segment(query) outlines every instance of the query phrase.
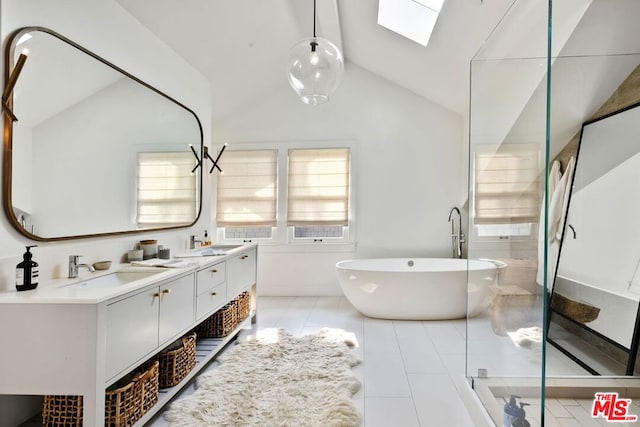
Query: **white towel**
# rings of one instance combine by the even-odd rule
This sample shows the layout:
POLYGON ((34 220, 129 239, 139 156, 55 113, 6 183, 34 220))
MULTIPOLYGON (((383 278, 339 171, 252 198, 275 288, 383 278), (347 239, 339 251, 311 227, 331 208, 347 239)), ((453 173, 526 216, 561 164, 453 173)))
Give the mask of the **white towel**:
MULTIPOLYGON (((575 158, 571 157, 568 163, 564 173, 561 181, 563 181, 566 179, 565 188, 563 198, 562 208, 560 212, 560 219, 556 233, 556 238, 558 242, 560 242, 564 233, 565 229, 565 224, 567 216, 568 210, 568 205, 571 194, 573 183, 573 178, 575 166, 575 158)), ((562 185, 562 182, 561 183, 558 185, 562 185)))
MULTIPOLYGON (((543 285, 544 281, 544 253, 545 235, 544 231, 545 217, 545 205, 546 191, 543 197, 543 202, 541 205, 540 219, 538 229, 539 233, 538 238, 538 267, 536 281, 539 285, 543 285)), ((549 188, 549 194, 551 194, 550 201, 553 196, 562 176, 560 169, 560 161, 554 161, 551 167, 549 174, 548 186, 549 188)))
POLYGON ((570 197, 575 160, 572 156, 555 190, 550 204, 549 215, 549 227, 548 236, 549 244, 547 254, 547 286, 550 293, 553 289, 554 279, 559 256, 560 245, 564 231, 564 227, 568 205, 568 201, 570 197))

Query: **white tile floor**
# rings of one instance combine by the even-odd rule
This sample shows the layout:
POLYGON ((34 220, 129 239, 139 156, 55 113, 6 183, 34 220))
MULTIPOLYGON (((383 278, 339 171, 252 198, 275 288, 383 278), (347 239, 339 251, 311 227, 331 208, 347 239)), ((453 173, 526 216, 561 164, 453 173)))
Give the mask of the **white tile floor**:
MULTIPOLYGON (((464 319, 443 321, 392 321, 367 318, 356 311, 344 297, 260 297, 258 301, 258 329, 283 328, 296 335, 312 333, 323 327, 339 328, 355 333, 359 344, 356 350, 364 362, 353 369, 363 386, 353 399, 362 414, 363 426, 370 427, 470 427, 487 425, 484 419, 474 419, 462 400, 459 388, 465 386, 465 342, 466 324, 464 319)), ((486 365, 485 360, 491 360, 490 372, 507 369, 507 373, 528 374, 529 370, 539 376, 540 363, 535 350, 513 349, 508 337, 493 335, 487 319, 477 317, 471 330, 474 334, 470 346, 470 364, 478 363, 486 365)), ((548 357, 555 374, 578 374, 579 370, 560 354, 548 349, 548 357)), ((163 427, 167 424, 160 415, 148 425, 152 427, 163 427)), ((176 398, 181 398, 193 392, 192 384, 176 398)), ((215 360, 208 369, 215 369, 215 360)))
MULTIPOLYGON (((465 320, 431 322, 411 321, 391 321, 366 318, 358 312, 343 297, 260 297, 258 308, 258 329, 283 328, 296 335, 302 335, 314 332, 323 327, 339 328, 355 333, 358 343, 356 351, 364 361, 353 370, 363 386, 353 398, 363 417, 363 425, 367 427, 400 427, 425 426, 470 427, 483 424, 475 424, 457 392, 455 378, 459 381, 464 378, 465 320)), ((167 425, 160 414, 149 426, 160 427, 167 425)), ((189 394, 194 390, 191 385, 178 398, 189 394)))
MULTIPOLYGON (((479 368, 486 369, 489 377, 530 378, 539 378, 541 374, 542 354, 541 342, 534 342, 524 343, 518 347, 509 336, 495 334, 492 328, 490 316, 485 313, 469 319, 467 332, 468 336, 467 348, 469 356, 467 360, 469 372, 475 377, 479 368)), ((591 375, 551 345, 546 345, 546 376, 551 377, 591 375)), ((540 306, 535 308, 537 310, 541 310, 540 306)), ((543 338, 540 330, 540 340, 543 338)))
MULTIPOLYGON (((359 345, 355 350, 364 361, 353 370, 363 386, 353 398, 362 415, 364 427, 464 427, 487 426, 487 421, 477 412, 464 406, 462 397, 466 388, 465 363, 469 363, 469 372, 474 372, 480 367, 488 369, 490 378, 486 380, 476 379, 479 394, 481 381, 492 381, 508 387, 517 387, 523 380, 536 383, 541 373, 539 347, 515 347, 509 338, 492 333, 491 320, 485 315, 473 317, 467 326, 465 319, 446 321, 394 321, 373 319, 362 316, 342 297, 260 297, 258 301, 258 330, 270 328, 283 328, 297 335, 312 333, 323 327, 339 328, 355 333, 359 345), (465 342, 466 332, 470 338, 465 342)), ((552 427, 571 427, 607 425, 604 419, 595 420, 587 416, 591 399, 557 399, 557 403, 548 398, 545 407, 545 424, 552 427)), ((547 374, 552 377, 576 376, 580 378, 593 378, 552 346, 547 346, 547 374)), ((539 426, 540 422, 531 414, 540 414, 539 398, 530 398, 526 400, 532 404, 526 415, 532 426, 539 426)), ((147 426, 162 427, 167 425, 160 412, 147 426)), ((490 394, 484 397, 498 405, 498 420, 503 403, 502 398, 490 394)), ((176 398, 182 398, 192 393, 195 387, 190 383, 176 398)), ((36 417, 20 427, 41 426, 41 418, 36 417)), ((634 399, 633 414, 640 414, 640 407, 634 399)), ((214 360, 205 370, 215 369, 219 364, 214 360)))

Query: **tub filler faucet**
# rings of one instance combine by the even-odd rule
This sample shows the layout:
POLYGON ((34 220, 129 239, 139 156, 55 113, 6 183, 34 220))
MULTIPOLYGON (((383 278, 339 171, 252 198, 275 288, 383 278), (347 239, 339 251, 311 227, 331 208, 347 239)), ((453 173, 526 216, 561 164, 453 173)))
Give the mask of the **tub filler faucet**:
POLYGON ((462 231, 461 219, 461 215, 460 211, 457 207, 453 207, 449 213, 448 221, 451 222, 452 253, 453 258, 462 258, 462 246, 465 242, 464 235, 462 231), (458 223, 457 230, 456 232, 455 222, 455 218, 453 218, 454 211, 457 215, 458 223))
POLYGON ((78 271, 80 267, 85 267, 91 272, 95 272, 94 267, 88 264, 79 264, 80 255, 69 255, 69 271, 68 278, 78 278, 78 271))

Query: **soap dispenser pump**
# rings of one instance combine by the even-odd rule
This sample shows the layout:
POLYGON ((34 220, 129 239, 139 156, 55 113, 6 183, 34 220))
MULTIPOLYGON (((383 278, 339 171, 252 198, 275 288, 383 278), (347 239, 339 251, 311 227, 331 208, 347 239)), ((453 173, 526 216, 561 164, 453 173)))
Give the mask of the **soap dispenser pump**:
POLYGON ((38 245, 32 245, 30 246, 26 246, 26 251, 23 255, 23 261, 16 265, 16 289, 19 291, 25 291, 34 289, 37 287, 39 274, 38 263, 32 260, 32 254, 29 249, 38 245))
POLYGON ((504 397, 505 403, 503 417, 503 427, 530 427, 530 423, 525 419, 526 413, 523 406, 527 406, 530 404, 526 403, 520 402, 520 406, 517 405, 516 399, 519 399, 521 397, 515 395, 511 395, 508 403, 504 397))
POLYGON ((208 235, 208 231, 206 229, 204 232, 204 238, 202 244, 202 246, 211 246, 212 243, 208 235))

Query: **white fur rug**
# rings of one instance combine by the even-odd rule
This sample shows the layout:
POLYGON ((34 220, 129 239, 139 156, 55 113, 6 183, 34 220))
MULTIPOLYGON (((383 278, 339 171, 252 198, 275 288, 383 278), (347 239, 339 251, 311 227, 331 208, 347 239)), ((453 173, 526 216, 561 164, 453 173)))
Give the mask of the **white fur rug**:
POLYGON ((360 424, 360 415, 350 397, 360 389, 360 384, 353 374, 350 368, 360 363, 360 359, 349 349, 355 345, 351 335, 342 330, 326 328, 315 334, 298 338, 281 329, 266 329, 244 339, 224 354, 220 366, 200 376, 193 394, 171 404, 164 416, 171 426, 316 426, 329 427, 356 426, 360 424))

